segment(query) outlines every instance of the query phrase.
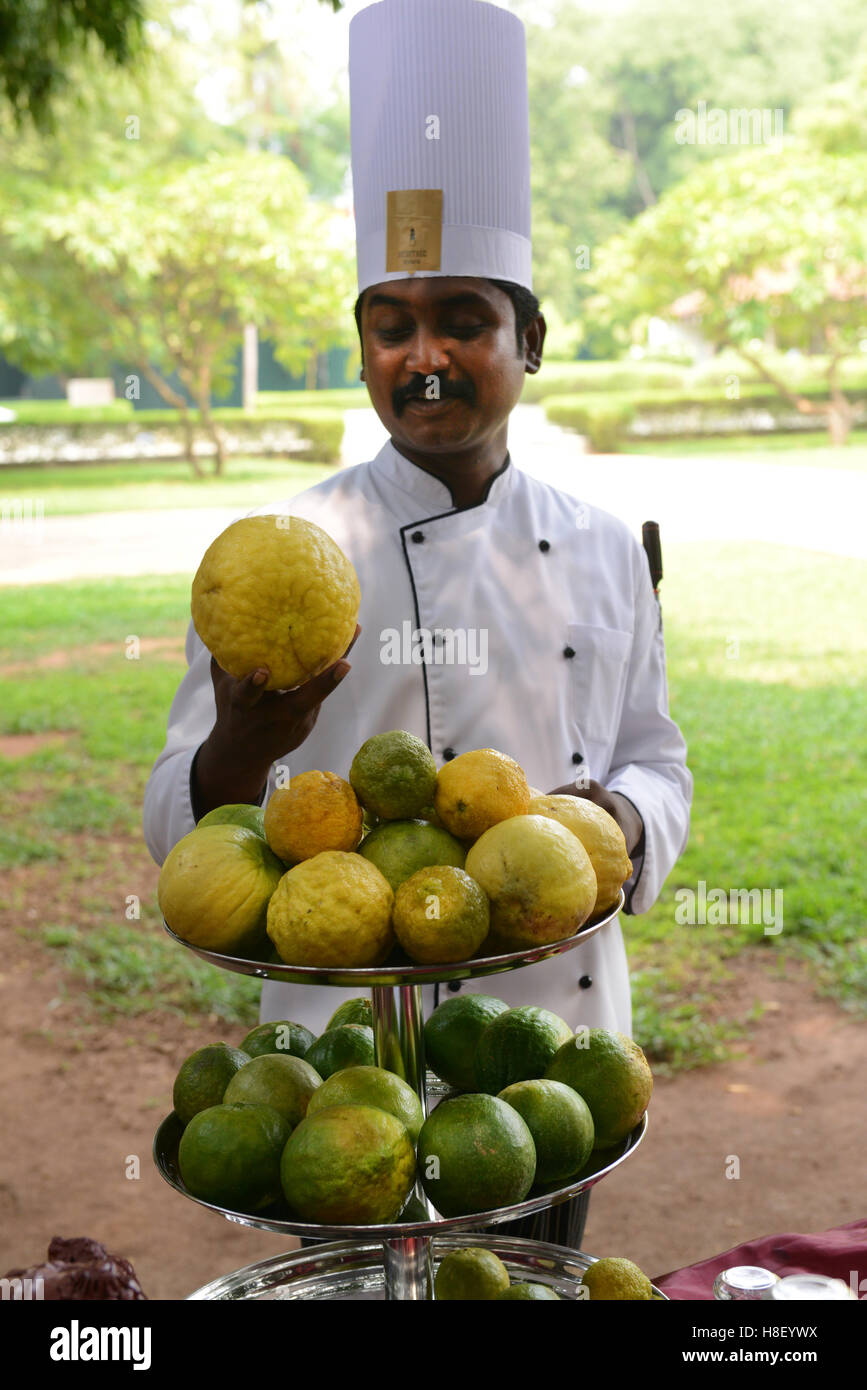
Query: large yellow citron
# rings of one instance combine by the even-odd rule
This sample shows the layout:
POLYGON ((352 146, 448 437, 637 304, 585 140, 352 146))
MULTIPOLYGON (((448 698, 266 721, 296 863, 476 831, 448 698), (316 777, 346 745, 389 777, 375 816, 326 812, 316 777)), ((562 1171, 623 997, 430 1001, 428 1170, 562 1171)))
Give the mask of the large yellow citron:
POLYGON ((464 870, 482 886, 490 900, 490 946, 506 951, 550 943, 575 934, 593 911, 597 893, 596 877, 588 855, 575 835, 556 821, 540 815, 518 815, 497 823, 482 834, 468 852, 464 870))
POLYGON ((158 891, 159 908, 172 931, 189 943, 228 954, 248 955, 260 960, 269 947, 265 930, 268 903, 286 868, 255 831, 229 823, 197 827, 181 839, 168 854, 160 872, 158 891))
POLYGON ((224 670, 240 679, 262 665, 270 669, 266 690, 290 689, 316 676, 340 659, 354 635, 361 595, 356 570, 334 540, 316 524, 296 516, 268 515, 241 518, 221 533, 206 551, 192 584, 191 611, 196 632, 224 670))
POLYGON ((284 963, 306 966, 335 967, 365 967, 382 964, 395 941, 391 917, 395 897, 389 883, 376 866, 355 852, 322 851, 286 871, 268 906, 267 932, 284 963))
POLYGON ((633 867, 628 855, 623 831, 611 815, 603 808, 588 799, 567 794, 541 795, 530 799, 529 814, 547 816, 563 825, 576 835, 588 853, 597 879, 597 899, 593 910, 594 916, 614 906, 618 899, 622 885, 631 876, 633 867))

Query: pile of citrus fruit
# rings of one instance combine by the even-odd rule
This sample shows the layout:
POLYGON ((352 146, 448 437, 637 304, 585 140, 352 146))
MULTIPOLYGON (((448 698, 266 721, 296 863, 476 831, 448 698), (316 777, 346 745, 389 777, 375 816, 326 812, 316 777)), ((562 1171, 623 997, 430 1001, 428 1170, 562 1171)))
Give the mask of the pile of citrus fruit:
POLYGON ((232 805, 214 809, 171 849, 160 872, 158 895, 162 914, 174 932, 189 942, 219 952, 304 966, 339 968, 380 966, 399 949, 413 962, 437 965, 552 943, 574 934, 591 918, 611 909, 632 869, 621 829, 606 811, 584 798, 536 793, 515 760, 490 747, 465 752, 438 770, 427 744, 405 730, 392 730, 368 738, 354 757, 346 779, 331 771, 306 770, 275 789, 265 807, 232 805))
MULTIPOLYGON (((442 1259, 437 1270, 435 1285, 436 1301, 559 1301, 559 1295, 549 1286, 533 1282, 512 1283, 506 1266, 494 1252, 484 1247, 465 1247, 451 1252, 442 1259)), ((654 1297, 653 1288, 647 1276, 631 1261, 621 1258, 608 1258, 592 1262, 582 1278, 578 1293, 582 1300, 649 1300, 654 1297)))
POLYGON ((456 1089, 425 1118, 416 1092, 395 1074, 376 1066, 369 1003, 361 998, 342 1004, 319 1039, 298 1023, 283 1021, 259 1025, 235 1048, 222 1042, 199 1049, 183 1063, 174 1085, 174 1109, 185 1127, 179 1146, 179 1171, 188 1190, 202 1200, 251 1214, 277 1204, 297 1221, 338 1225, 373 1225, 397 1221, 419 1180, 432 1205, 444 1218, 489 1212, 576 1181, 597 1149, 617 1146, 633 1131, 651 1099, 652 1076, 642 1050, 626 1036, 601 1029, 571 1030, 557 1015, 531 1005, 513 1009, 489 996, 469 995, 442 1003, 425 1024, 426 1050, 433 1069, 456 1089))

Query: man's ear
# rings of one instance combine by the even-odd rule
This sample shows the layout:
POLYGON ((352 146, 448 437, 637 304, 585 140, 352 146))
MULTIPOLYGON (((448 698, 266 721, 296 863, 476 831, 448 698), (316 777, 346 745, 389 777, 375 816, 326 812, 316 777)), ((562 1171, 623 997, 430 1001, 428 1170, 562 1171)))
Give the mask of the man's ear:
POLYGON ((536 374, 541 367, 544 340, 546 335, 547 327, 544 317, 540 312, 525 331, 525 371, 529 374, 536 374))

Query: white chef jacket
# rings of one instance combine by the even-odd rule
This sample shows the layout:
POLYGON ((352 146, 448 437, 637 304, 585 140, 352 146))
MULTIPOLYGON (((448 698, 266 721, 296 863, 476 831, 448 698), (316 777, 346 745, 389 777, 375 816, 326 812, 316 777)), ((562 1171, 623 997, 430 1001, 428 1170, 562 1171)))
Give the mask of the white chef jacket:
MULTIPOLYGON (((647 911, 687 842, 692 785, 683 737, 669 715, 662 627, 644 550, 623 522, 527 475, 508 456, 479 504, 456 510, 448 486, 404 457, 389 440, 372 461, 342 470, 301 494, 246 514, 294 514, 312 520, 330 534, 356 567, 361 589, 361 634, 350 655, 351 673, 323 702, 313 731, 301 746, 272 764, 262 804, 276 787, 279 768, 332 771, 346 778, 355 752, 372 734, 404 728, 428 743, 437 765, 467 750, 492 746, 520 763, 531 785, 544 791, 573 781, 579 771, 630 798, 644 821, 644 835, 626 891, 628 912, 647 911), (469 634, 466 652, 449 630, 469 634), (425 629, 434 636, 412 642, 412 634, 425 629)), ((628 967, 619 918, 571 952, 512 972, 460 983, 459 989, 496 995, 510 1004, 540 1004, 561 1016, 572 1026, 608 1027, 632 1036, 628 967)), ((208 652, 190 624, 186 644, 188 667, 169 712, 166 745, 154 764, 145 793, 143 827, 149 851, 160 865, 176 842, 196 825, 189 784, 192 758, 214 725, 216 710, 208 652)), ((266 981, 263 985, 260 1020, 293 1019, 319 1033, 338 1004, 360 991, 266 981)), ((424 987, 425 1016, 452 993, 442 985, 424 987)))

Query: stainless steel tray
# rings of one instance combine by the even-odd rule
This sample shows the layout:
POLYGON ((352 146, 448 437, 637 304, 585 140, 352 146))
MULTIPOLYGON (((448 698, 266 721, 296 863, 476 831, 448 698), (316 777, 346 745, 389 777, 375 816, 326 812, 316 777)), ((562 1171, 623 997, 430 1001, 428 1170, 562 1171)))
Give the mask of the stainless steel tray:
MULTIPOLYGON (((388 1253, 381 1242, 345 1241, 270 1258, 217 1278, 188 1296, 190 1300, 280 1300, 311 1299, 328 1301, 385 1300, 388 1253)), ((504 1262, 513 1282, 541 1283, 554 1290, 563 1300, 580 1301, 584 1298, 580 1286, 582 1275, 596 1257, 531 1240, 476 1234, 441 1234, 433 1239, 434 1265, 450 1251, 469 1246, 482 1246, 494 1252, 504 1262)), ((667 1302, 666 1296, 654 1286, 654 1298, 667 1302)))
POLYGON ((622 889, 616 907, 595 920, 591 919, 574 935, 554 943, 499 955, 444 965, 422 965, 396 958, 379 967, 340 968, 301 966, 236 957, 195 945, 176 935, 164 920, 165 929, 174 940, 203 959, 226 970, 262 978, 292 983, 363 989, 375 986, 421 985, 478 978, 509 971, 565 953, 582 944, 616 918, 625 901, 622 889))
POLYGON ((235 1211, 197 1198, 187 1190, 181 1178, 178 1165, 178 1147, 184 1127, 174 1110, 160 1125, 154 1139, 153 1155, 156 1165, 165 1181, 182 1195, 218 1213, 231 1222, 280 1234, 302 1236, 323 1240, 339 1238, 376 1239, 381 1243, 396 1238, 431 1237, 443 1232, 497 1224, 531 1215, 548 1207, 558 1205, 594 1185, 626 1159, 643 1139, 647 1126, 646 1113, 629 1137, 616 1149, 598 1153, 599 1168, 589 1172, 585 1169, 581 1177, 551 1191, 539 1189, 521 1203, 486 1212, 422 1221, 397 1222, 386 1225, 332 1225, 307 1223, 292 1219, 287 1210, 272 1208, 256 1214, 235 1211))

